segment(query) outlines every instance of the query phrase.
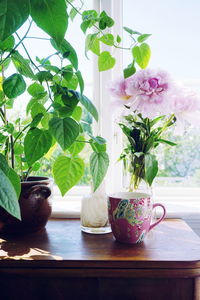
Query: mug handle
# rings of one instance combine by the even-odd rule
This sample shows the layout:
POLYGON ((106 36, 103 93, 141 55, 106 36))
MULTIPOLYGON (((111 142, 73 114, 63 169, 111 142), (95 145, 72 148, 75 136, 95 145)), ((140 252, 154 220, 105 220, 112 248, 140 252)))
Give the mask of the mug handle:
POLYGON ((153 209, 159 206, 162 207, 163 211, 163 215, 157 220, 159 221, 157 221, 151 225, 150 224, 149 231, 155 227, 157 225, 164 219, 166 215, 166 211, 165 207, 161 204, 159 203, 155 203, 154 205, 153 203, 153 208, 151 209, 153 209))

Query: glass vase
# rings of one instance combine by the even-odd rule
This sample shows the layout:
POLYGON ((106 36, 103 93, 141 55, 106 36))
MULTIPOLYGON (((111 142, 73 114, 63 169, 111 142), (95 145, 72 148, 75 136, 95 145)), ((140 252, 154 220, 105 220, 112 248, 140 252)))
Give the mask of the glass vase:
POLYGON ((91 192, 89 195, 85 196, 82 198, 81 209, 81 230, 86 233, 97 234, 103 234, 111 232, 111 229, 108 220, 107 198, 107 196, 105 192, 105 185, 104 183, 100 185, 100 186, 95 192, 91 192))

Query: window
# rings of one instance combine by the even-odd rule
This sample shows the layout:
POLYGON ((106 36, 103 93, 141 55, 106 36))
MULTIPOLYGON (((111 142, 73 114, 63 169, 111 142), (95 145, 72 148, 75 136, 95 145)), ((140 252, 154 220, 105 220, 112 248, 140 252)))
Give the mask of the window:
MULTIPOLYGON (((151 33, 152 37, 150 41, 152 52, 150 67, 155 68, 161 68, 170 72, 173 78, 177 81, 200 92, 200 81, 198 64, 200 64, 199 56, 200 44, 196 37, 200 24, 198 17, 198 13, 200 6, 197 0, 190 3, 187 1, 171 1, 166 2, 154 0, 153 3, 146 0, 138 2, 127 0, 120 0, 116 1, 112 0, 95 0, 94 5, 96 9, 108 11, 106 12, 115 19, 115 27, 112 29, 114 34, 123 35, 124 45, 130 44, 128 35, 122 34, 122 27, 127 26, 146 33, 151 33)), ((199 130, 190 130, 179 142, 180 146, 169 150, 162 148, 164 155, 160 155, 160 160, 161 170, 156 184, 155 195, 155 201, 163 202, 167 206, 168 216, 173 217, 185 217, 190 218, 191 212, 194 218, 199 218, 200 210, 199 198, 198 196, 200 191, 199 184, 200 153, 199 148, 199 130), (193 150, 190 149, 194 146, 193 150)), ((107 186, 108 190, 120 190, 122 187, 122 167, 120 163, 116 163, 122 148, 122 135, 120 130, 111 118, 110 113, 109 103, 110 96, 106 88, 108 82, 116 77, 129 62, 130 54, 114 49, 113 54, 117 60, 117 65, 110 71, 98 73, 96 67, 96 56, 94 59, 94 98, 101 117, 98 129, 108 142, 108 149, 110 156, 110 168, 107 177, 107 186)), ((75 216, 80 208, 79 198, 82 193, 78 194, 78 187, 70 192, 77 199, 75 216)), ((102 45, 103 49, 106 49, 106 45, 102 45)))

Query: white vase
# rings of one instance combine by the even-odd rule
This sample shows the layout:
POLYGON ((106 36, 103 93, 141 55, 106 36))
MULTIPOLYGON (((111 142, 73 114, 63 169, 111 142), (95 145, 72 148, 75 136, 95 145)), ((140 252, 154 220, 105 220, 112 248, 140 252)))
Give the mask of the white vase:
POLYGON ((102 183, 98 189, 94 192, 92 192, 88 195, 83 197, 82 199, 81 208, 81 230, 87 233, 100 234, 111 232, 110 225, 109 227, 108 220, 108 219, 107 196, 105 190, 105 183, 102 183))

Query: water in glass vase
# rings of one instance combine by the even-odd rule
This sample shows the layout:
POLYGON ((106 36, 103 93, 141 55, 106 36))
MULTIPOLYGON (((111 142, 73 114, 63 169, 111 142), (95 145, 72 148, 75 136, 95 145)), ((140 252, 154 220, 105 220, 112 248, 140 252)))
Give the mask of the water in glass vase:
POLYGON ((111 232, 111 229, 108 220, 108 219, 107 196, 105 192, 105 184, 103 183, 94 193, 92 192, 88 195, 84 197, 83 197, 81 205, 81 230, 86 233, 97 234, 103 234, 111 232))

